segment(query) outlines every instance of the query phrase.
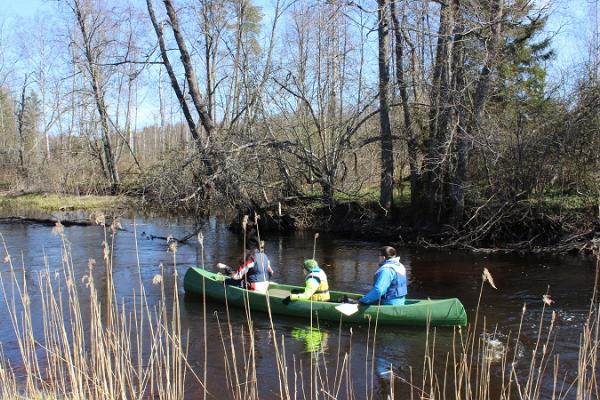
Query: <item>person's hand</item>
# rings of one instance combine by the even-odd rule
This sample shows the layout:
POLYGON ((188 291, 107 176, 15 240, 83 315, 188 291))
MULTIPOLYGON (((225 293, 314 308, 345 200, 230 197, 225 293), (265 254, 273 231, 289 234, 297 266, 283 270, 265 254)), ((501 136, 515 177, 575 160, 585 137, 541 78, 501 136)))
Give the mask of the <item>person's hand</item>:
POLYGON ((287 306, 291 302, 291 298, 292 297, 289 296, 285 297, 282 301, 283 304, 287 306))
POLYGON ((230 267, 222 263, 217 263, 217 267, 223 274, 227 275, 231 275, 233 271, 232 270, 230 267))

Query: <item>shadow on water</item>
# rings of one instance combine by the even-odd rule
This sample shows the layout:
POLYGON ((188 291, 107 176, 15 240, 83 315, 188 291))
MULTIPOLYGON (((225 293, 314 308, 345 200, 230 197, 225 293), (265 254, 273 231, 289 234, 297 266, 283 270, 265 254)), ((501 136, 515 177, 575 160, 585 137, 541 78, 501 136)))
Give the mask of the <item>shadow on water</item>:
MULTIPOLYGON (((555 301, 556 327, 554 351, 560 354, 563 371, 576 370, 578 357, 576 340, 587 315, 594 277, 594 263, 587 259, 572 257, 501 255, 481 255, 461 252, 399 248, 400 258, 407 268, 410 296, 417 298, 459 297, 473 320, 478 300, 482 270, 485 266, 493 274, 498 290, 485 287, 480 312, 485 317, 486 330, 499 333, 490 340, 512 336, 519 328, 522 306, 527 304, 519 347, 523 366, 538 334, 543 293, 549 292, 555 301)), ((374 331, 367 326, 353 326, 322 322, 311 327, 309 322, 280 316, 273 317, 276 338, 266 314, 253 313, 253 326, 255 330, 256 368, 261 390, 268 399, 278 393, 279 379, 275 370, 274 341, 284 342, 289 364, 304 368, 317 360, 334 371, 340 355, 351 351, 350 364, 356 393, 367 395, 372 381, 375 397, 384 397, 390 383, 390 368, 400 379, 395 379, 396 393, 408 393, 408 388, 400 382, 413 376, 419 384, 427 340, 426 330, 419 328, 377 327, 375 349, 372 343, 374 331)), ((234 266, 241 255, 242 241, 228 230, 224 222, 213 217, 203 225, 204 254, 195 241, 180 245, 174 260, 163 240, 149 239, 153 235, 182 237, 196 229, 190 220, 167 218, 139 218, 122 220, 123 230, 117 234, 113 250, 115 291, 118 300, 127 305, 142 281, 150 303, 160 298, 160 288, 152 283, 152 278, 164 269, 165 287, 172 288, 177 278, 183 296, 182 279, 187 267, 205 265, 210 271, 218 261, 234 266)), ((339 239, 323 234, 317 242, 316 257, 328 275, 331 287, 340 290, 363 293, 371 287, 373 275, 377 268, 377 248, 384 243, 339 239)), ((0 230, 17 268, 21 269, 31 288, 30 293, 33 311, 40 302, 36 274, 48 267, 51 272, 61 270, 60 239, 52 234, 50 228, 28 224, 0 224, 0 230)), ((208 352, 208 388, 211 393, 222 393, 225 376, 224 353, 229 350, 229 322, 236 349, 248 346, 249 335, 245 311, 230 309, 228 315, 222 304, 208 303, 206 313, 208 352)), ((285 236, 263 236, 276 273, 274 281, 302 285, 302 261, 313 254, 313 235, 308 232, 285 236)), ((102 229, 96 226, 75 226, 64 229, 77 270, 75 279, 80 283, 87 271, 88 259, 95 259, 98 264, 93 273, 97 281, 103 282, 102 243, 105 239, 102 229)), ((181 307, 182 327, 189 337, 189 363, 200 371, 204 362, 204 323, 202 302, 186 298, 181 307)), ((11 324, 0 324, 0 341, 7 356, 16 362, 18 353, 11 324)), ((443 355, 451 350, 454 330, 438 328, 435 332, 435 346, 443 355)), ((199 387, 189 387, 190 398, 197 397, 199 387)), ((6 265, 1 264, 0 273, 7 274, 6 265)), ((500 376, 501 367, 491 373, 500 376)), ((2 298, 0 307, 7 307, 2 298)))

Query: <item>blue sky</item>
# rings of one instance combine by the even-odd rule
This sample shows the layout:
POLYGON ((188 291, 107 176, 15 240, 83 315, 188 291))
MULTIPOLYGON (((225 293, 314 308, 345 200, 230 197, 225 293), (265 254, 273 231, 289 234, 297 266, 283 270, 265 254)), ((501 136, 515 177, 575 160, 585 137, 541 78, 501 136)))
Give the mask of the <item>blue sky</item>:
MULTIPOLYGON (((586 36, 590 31, 591 19, 587 16, 591 9, 591 4, 595 0, 536 0, 539 5, 550 5, 552 12, 547 26, 548 30, 554 37, 553 44, 557 57, 551 71, 552 76, 561 72, 584 60, 587 45, 586 36)), ((31 17, 49 12, 53 13, 57 5, 55 0, 0 0, 2 4, 2 11, 0 11, 0 20, 7 22, 16 17, 31 17)), ((138 0, 143 7, 143 1, 138 0)))
MULTIPOLYGON (((556 53, 556 59, 549 63, 549 87, 555 88, 554 82, 565 82, 568 84, 559 86, 566 91, 576 80, 581 63, 586 60, 588 40, 591 30, 591 19, 588 15, 591 9, 591 3, 596 0, 534 0, 538 6, 549 5, 552 11, 547 26, 548 34, 553 36, 552 46, 556 53)), ((4 28, 18 27, 23 18, 48 19, 48 16, 55 16, 60 5, 57 0, 0 0, 0 25, 4 24, 4 28)), ((155 102, 147 98, 155 98, 142 88, 136 116, 137 126, 143 126, 157 122, 158 114, 158 106, 155 102)), ((268 10, 274 0, 253 0, 267 8, 265 12, 268 16, 268 10)), ((140 9, 145 9, 145 0, 128 0, 139 5, 140 9)))
POLYGON ((0 14, 7 18, 16 17, 27 17, 32 16, 38 13, 47 11, 52 9, 56 0, 11 0, 0 0, 2 4, 2 10, 0 14))

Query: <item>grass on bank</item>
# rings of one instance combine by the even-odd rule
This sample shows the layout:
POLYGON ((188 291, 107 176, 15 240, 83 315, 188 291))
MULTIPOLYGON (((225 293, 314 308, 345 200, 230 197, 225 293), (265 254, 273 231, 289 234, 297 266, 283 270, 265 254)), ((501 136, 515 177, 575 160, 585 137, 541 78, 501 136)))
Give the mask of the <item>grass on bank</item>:
MULTIPOLYGON (((532 206, 540 209, 555 210, 561 210, 567 212, 576 212, 593 206, 597 206, 600 202, 600 195, 589 191, 585 193, 552 188, 540 193, 532 193, 527 198, 520 200, 526 202, 532 206)), ((369 203, 378 202, 380 197, 380 193, 378 185, 373 187, 364 187, 358 191, 346 192, 337 191, 334 195, 335 201, 340 203, 349 202, 369 203)), ((494 204, 490 201, 489 187, 481 187, 470 187, 466 193, 466 201, 474 207, 478 207, 487 203, 494 204)), ((411 201, 411 191, 410 182, 406 180, 394 186, 393 195, 393 202, 396 207, 409 206, 411 201)), ((309 187, 305 187, 305 195, 309 197, 320 197, 324 195, 320 190, 313 190, 309 187)), ((315 202, 315 206, 322 205, 315 202)))
MULTIPOLYGON (((0 398, 21 399, 42 398, 83 399, 91 398, 114 399, 136 398, 183 399, 187 389, 197 387, 205 398, 259 399, 265 396, 257 366, 256 338, 249 301, 246 305, 246 321, 241 327, 232 325, 227 307, 225 315, 218 313, 219 347, 223 348, 225 376, 214 386, 222 389, 216 394, 205 390, 207 374, 206 298, 202 303, 204 317, 204 365, 191 368, 187 358, 188 333, 182 332, 176 268, 172 288, 165 284, 170 272, 163 270, 151 280, 160 287, 160 300, 156 306, 149 306, 138 264, 139 284, 131 308, 125 309, 124 300, 116 297, 112 272, 112 245, 119 230, 106 228, 103 246, 104 260, 97 265, 90 260, 81 283, 75 280, 75 268, 69 244, 59 223, 55 231, 62 239, 62 269, 39 271, 35 284, 32 274, 25 280, 25 270, 13 268, 12 259, 4 244, 4 261, 0 275, 0 295, 4 301, 6 321, 13 326, 17 347, 17 365, 11 365, 0 347, 0 398), (33 321, 31 287, 33 283, 42 306, 41 321, 33 321), (105 282, 96 286, 92 273, 98 267, 104 275, 105 282), (33 327, 40 323, 44 326, 41 333, 33 327), (89 315, 89 321, 83 319, 81 315, 89 315)), ((279 386, 269 396, 287 400, 346 398, 350 399, 407 398, 395 393, 398 380, 408 387, 411 399, 504 400, 532 400, 573 398, 579 400, 599 398, 597 361, 600 342, 600 315, 598 311, 597 278, 587 320, 579 333, 579 365, 570 377, 561 368, 560 355, 553 352, 556 314, 550 308, 552 300, 544 295, 544 307, 539 319, 539 331, 529 358, 518 363, 515 349, 521 338, 521 328, 504 339, 505 350, 498 361, 496 332, 485 327, 485 317, 478 313, 484 286, 488 281, 493 287, 493 278, 484 270, 475 318, 467 329, 455 329, 450 350, 436 347, 436 330, 428 330, 423 364, 403 377, 390 367, 388 393, 374 394, 374 381, 378 378, 374 366, 377 343, 377 321, 369 321, 367 343, 351 343, 348 351, 337 348, 337 356, 329 361, 323 352, 311 353, 310 363, 302 364, 295 354, 286 351, 285 338, 276 330, 271 314, 260 316, 269 320, 274 359, 273 372, 279 379, 279 386), (363 366, 358 372, 352 362, 352 348, 367 345, 363 366), (499 370, 501 374, 499 385, 494 375, 499 370), (541 389, 553 387, 550 396, 541 389), (358 382, 364 389, 359 392, 355 389, 358 382)), ((176 267, 177 245, 172 242, 169 247, 176 267)), ((199 240, 203 256, 203 237, 199 235, 199 240)), ((311 329, 318 326, 318 321, 311 321, 311 329)), ((526 311, 523 306, 521 324, 526 311)))
POLYGON ((0 194, 0 208, 13 209, 27 209, 45 211, 49 212, 79 210, 87 211, 104 210, 110 210, 124 207, 132 200, 122 196, 95 196, 91 195, 81 196, 40 193, 30 193, 17 195, 0 194))

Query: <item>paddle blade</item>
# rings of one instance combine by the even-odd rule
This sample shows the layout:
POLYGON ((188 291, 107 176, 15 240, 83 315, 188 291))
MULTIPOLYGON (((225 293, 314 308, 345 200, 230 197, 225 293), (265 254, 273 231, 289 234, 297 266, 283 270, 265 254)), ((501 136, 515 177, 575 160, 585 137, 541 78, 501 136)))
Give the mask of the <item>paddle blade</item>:
POLYGON ((358 304, 354 304, 344 303, 335 307, 336 310, 345 315, 348 316, 355 314, 358 310, 358 304))

